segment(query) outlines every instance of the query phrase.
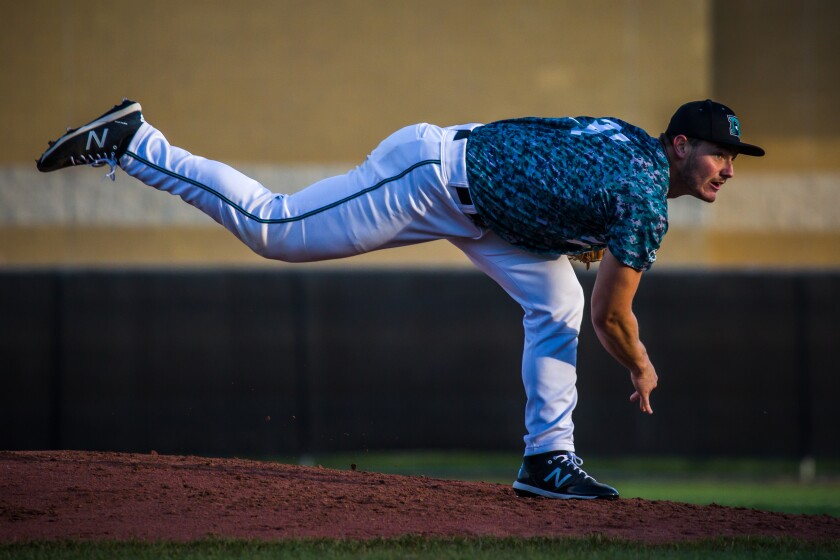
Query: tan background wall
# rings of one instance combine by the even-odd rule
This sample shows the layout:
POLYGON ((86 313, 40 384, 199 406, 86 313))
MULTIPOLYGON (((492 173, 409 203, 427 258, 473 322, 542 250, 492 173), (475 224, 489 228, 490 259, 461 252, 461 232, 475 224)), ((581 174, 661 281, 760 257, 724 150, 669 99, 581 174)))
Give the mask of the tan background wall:
POLYGON ((746 124, 768 149, 767 161, 755 162, 762 170, 807 172, 840 169, 840 110, 837 93, 840 89, 840 4, 834 0, 787 1, 783 0, 717 0, 712 19, 713 40, 712 87, 715 94, 735 106, 749 108, 751 118, 746 124))
MULTIPOLYGON (((739 159, 736 178, 713 207, 682 199, 672 207, 672 225, 661 254, 662 266, 780 265, 840 266, 840 182, 840 112, 834 100, 840 74, 840 40, 833 24, 840 16, 840 4, 827 1, 666 0, 442 1, 209 1, 181 0, 118 5, 96 1, 39 1, 5 5, 0 43, 0 119, 6 132, 0 139, 0 265, 263 264, 224 231, 178 201, 144 188, 122 174, 115 185, 102 183, 100 171, 82 169, 46 175, 34 173, 32 162, 65 126, 77 126, 126 96, 142 101, 147 119, 165 132, 171 141, 197 153, 236 164, 279 192, 293 191, 321 176, 341 171, 364 157, 384 135, 406 124, 423 121, 447 124, 529 115, 615 115, 658 134, 680 102, 713 96, 733 106, 741 118, 746 140, 767 146, 769 155, 761 160, 739 159)), ((466 262, 443 242, 386 252, 332 264, 461 265, 466 262)))

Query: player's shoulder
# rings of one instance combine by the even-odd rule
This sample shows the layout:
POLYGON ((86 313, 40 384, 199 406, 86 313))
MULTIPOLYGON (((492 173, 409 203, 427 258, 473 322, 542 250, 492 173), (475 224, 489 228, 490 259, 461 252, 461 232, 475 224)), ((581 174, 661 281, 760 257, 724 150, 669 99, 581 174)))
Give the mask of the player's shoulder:
POLYGON ((520 131, 537 130, 545 132, 552 131, 578 136, 599 135, 613 136, 620 133, 637 141, 649 141, 653 138, 642 128, 622 119, 611 116, 594 116, 580 115, 578 116, 544 117, 523 117, 494 121, 485 126, 487 131, 520 131))

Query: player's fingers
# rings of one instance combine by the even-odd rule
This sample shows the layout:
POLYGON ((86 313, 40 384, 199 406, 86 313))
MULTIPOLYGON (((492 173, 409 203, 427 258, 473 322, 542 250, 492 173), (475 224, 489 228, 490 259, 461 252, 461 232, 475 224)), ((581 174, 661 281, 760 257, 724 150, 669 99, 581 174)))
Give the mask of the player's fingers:
POLYGON ((649 401, 646 397, 644 400, 643 398, 643 404, 641 408, 641 411, 646 413, 649 414, 653 414, 653 411, 649 401))
POLYGON ((641 395, 638 391, 632 394, 630 398, 631 402, 639 401, 640 411, 645 413, 652 414, 653 412, 651 405, 650 407, 649 397, 641 395))

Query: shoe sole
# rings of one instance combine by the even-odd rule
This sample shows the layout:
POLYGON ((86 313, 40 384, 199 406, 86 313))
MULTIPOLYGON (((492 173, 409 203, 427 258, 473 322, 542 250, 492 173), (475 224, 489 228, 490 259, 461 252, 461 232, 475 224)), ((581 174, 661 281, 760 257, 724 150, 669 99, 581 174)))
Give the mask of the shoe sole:
POLYGON ((93 121, 59 138, 40 158, 39 162, 45 161, 52 153, 66 142, 97 127, 117 120, 130 114, 143 111, 139 102, 135 102, 127 106, 105 114, 93 121))
POLYGON ((528 485, 516 481, 513 484, 514 493, 519 497, 543 497, 557 499, 581 499, 585 500, 600 499, 605 499, 614 500, 620 497, 617 495, 575 495, 552 492, 528 485))

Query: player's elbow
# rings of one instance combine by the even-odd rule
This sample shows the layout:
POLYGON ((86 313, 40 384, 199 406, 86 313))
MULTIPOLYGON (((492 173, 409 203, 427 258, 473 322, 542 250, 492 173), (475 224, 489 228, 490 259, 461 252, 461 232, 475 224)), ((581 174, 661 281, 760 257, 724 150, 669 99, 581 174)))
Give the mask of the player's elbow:
POLYGON ((625 330, 625 326, 630 319, 622 310, 603 305, 599 305, 593 302, 591 317, 592 324, 596 332, 600 335, 605 335, 609 336, 625 330))
POLYGON ((598 298, 593 298, 591 305, 591 319, 593 327, 597 330, 602 330, 606 328, 611 318, 611 312, 608 306, 598 301, 598 298))
POLYGON ((597 314, 593 312, 592 317, 592 325, 600 339, 601 335, 602 335, 607 333, 610 329, 611 323, 609 318, 605 315, 601 314, 597 314))

